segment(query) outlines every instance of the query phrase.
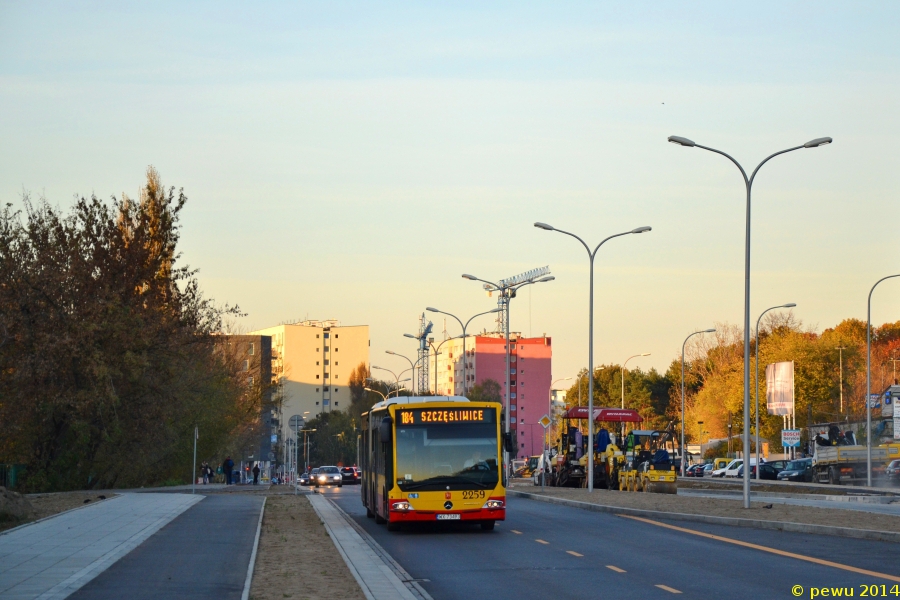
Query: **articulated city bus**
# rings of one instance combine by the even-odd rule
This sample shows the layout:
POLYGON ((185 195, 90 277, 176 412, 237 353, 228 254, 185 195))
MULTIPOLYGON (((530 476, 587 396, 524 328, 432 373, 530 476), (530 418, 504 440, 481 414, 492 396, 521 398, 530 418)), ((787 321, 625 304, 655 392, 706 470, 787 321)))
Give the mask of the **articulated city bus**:
POLYGON ((378 403, 362 417, 362 432, 359 439, 359 463, 362 475, 361 496, 369 517, 395 531, 404 523, 446 521, 479 523, 483 529, 492 530, 496 521, 505 519, 506 494, 502 475, 501 405, 493 402, 471 402, 462 396, 394 397, 378 403))

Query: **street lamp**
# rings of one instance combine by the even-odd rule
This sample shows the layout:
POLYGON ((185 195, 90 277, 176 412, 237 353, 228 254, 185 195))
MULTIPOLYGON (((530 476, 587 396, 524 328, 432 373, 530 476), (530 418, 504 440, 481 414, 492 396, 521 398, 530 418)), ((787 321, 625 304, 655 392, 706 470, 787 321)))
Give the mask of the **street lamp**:
MULTIPOLYGON (((542 491, 544 491, 545 481, 545 474, 548 466, 549 458, 549 431, 550 425, 545 430, 545 437, 543 453, 544 453, 541 477, 541 481, 542 491)), ((550 420, 552 426, 552 398, 553 386, 556 382, 571 380, 572 376, 553 380, 551 384, 548 395, 548 411, 547 415, 550 420)))
MULTIPOLYGON (((729 159, 740 171, 745 182, 746 194, 745 273, 744 340, 744 429, 743 434, 744 456, 749 458, 750 452, 750 440, 749 436, 750 424, 749 412, 750 396, 749 384, 750 378, 750 277, 751 191, 753 182, 757 173, 763 165, 776 156, 800 149, 807 148, 814 148, 832 143, 832 138, 828 137, 817 138, 802 145, 786 149, 772 154, 759 163, 748 179, 745 169, 736 160, 725 152, 698 144, 686 138, 678 136, 669 136, 668 141, 672 143, 686 147, 698 147, 721 155, 729 159)), ((743 477, 743 504, 745 509, 750 509, 750 477, 743 477)))
POLYGON ((872 487, 872 464, 871 451, 872 447, 871 432, 871 402, 870 398, 871 392, 870 371, 871 349, 871 298, 876 286, 884 280, 896 277, 900 277, 900 273, 880 278, 872 287, 868 296, 867 323, 867 364, 866 372, 867 378, 866 399, 867 439, 867 486, 872 487))
MULTIPOLYGON (((759 356, 759 325, 762 318, 769 311, 781 308, 791 308, 796 307, 796 303, 789 303, 783 305, 772 307, 762 312, 757 321, 755 334, 756 338, 755 344, 756 362, 755 370, 756 386, 755 415, 755 434, 756 450, 755 455, 757 464, 756 475, 755 479, 760 480, 760 468, 759 431, 759 366, 758 362, 759 356)), ((745 473, 749 472, 746 468, 745 473)))
POLYGON ((687 342, 692 336, 705 333, 713 333, 717 330, 714 328, 694 332, 685 338, 682 349, 681 362, 681 368, 682 370, 681 377, 681 451, 682 455, 681 460, 681 477, 685 476, 685 459, 686 455, 685 446, 685 348, 687 342))
MULTIPOLYGON (((540 229, 559 232, 577 239, 584 247, 588 253, 590 266, 589 291, 589 367, 593 369, 593 289, 594 273, 593 268, 595 256, 600 247, 609 240, 618 237, 631 234, 638 234, 651 231, 651 227, 647 226, 639 227, 632 230, 612 235, 602 241, 591 251, 590 247, 579 237, 572 233, 558 229, 548 224, 535 221, 534 226, 540 229)), ((588 492, 592 494, 593 488, 593 381, 593 370, 589 379, 588 402, 588 427, 590 454, 590 467, 588 471, 588 492)))
POLYGON ((463 373, 464 377, 463 388, 463 395, 466 394, 468 385, 467 374, 467 368, 468 358, 466 352, 466 329, 473 319, 483 315, 499 312, 503 309, 498 308, 473 315, 465 324, 456 316, 450 313, 431 307, 427 307, 426 311, 433 312, 450 316, 457 320, 462 329, 463 349, 463 373))
POLYGON ((641 357, 650 356, 650 353, 642 353, 644 354, 634 355, 628 358, 623 364, 620 375, 621 383, 621 407, 624 411, 625 406, 624 399, 625 399, 624 392, 624 383, 625 365, 627 365, 627 362, 634 358, 641 357))
MULTIPOLYGON (((415 364, 407 357, 398 353, 394 352, 390 350, 385 350, 385 353, 391 355, 399 357, 405 359, 410 365, 412 372, 411 377, 414 381, 415 377, 415 366, 418 362, 418 359, 415 364)), ((415 381, 412 382, 413 393, 415 393, 415 381)))

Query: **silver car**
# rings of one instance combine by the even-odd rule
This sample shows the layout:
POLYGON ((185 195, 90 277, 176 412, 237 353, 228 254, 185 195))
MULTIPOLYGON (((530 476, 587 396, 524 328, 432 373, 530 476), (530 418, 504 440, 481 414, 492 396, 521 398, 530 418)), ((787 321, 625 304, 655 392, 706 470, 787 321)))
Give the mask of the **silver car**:
POLYGON ((319 468, 315 478, 315 486, 318 487, 331 485, 335 485, 338 487, 342 487, 342 476, 340 470, 337 466, 325 466, 319 468))

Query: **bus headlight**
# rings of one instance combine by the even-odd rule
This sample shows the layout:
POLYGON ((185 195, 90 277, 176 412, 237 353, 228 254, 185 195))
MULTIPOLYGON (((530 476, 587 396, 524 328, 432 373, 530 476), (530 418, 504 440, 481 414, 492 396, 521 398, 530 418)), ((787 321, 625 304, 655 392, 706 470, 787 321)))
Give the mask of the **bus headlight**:
POLYGON ((504 509, 504 503, 502 500, 490 499, 483 505, 483 509, 492 510, 504 509))
POLYGON ((410 503, 406 501, 393 502, 391 510, 398 512, 408 512, 414 510, 410 503))

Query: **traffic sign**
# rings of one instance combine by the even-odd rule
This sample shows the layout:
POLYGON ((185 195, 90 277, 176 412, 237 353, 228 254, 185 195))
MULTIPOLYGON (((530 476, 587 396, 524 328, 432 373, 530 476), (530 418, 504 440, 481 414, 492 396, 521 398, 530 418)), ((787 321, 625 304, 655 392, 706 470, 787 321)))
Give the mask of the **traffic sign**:
POLYGON ((304 420, 302 416, 298 415, 292 415, 289 420, 289 426, 291 430, 295 432, 302 428, 304 424, 304 420))
POLYGON ((550 426, 552 422, 548 415, 545 414, 539 421, 540 424, 546 429, 550 426))

